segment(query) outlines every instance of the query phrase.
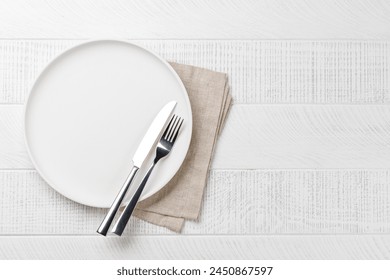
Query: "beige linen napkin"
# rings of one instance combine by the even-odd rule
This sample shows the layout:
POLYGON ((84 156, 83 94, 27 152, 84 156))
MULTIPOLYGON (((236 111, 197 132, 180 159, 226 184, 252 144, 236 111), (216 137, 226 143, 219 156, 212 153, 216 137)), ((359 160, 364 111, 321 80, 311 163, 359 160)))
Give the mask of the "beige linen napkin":
POLYGON ((208 172, 216 140, 222 128, 231 103, 231 98, 226 74, 212 71, 205 69, 187 65, 170 63, 181 79, 188 93, 192 109, 193 119, 193 123, 192 140, 185 161, 177 173, 167 185, 154 195, 138 204, 135 210, 134 215, 139 218, 154 224, 168 228, 173 231, 180 232, 186 218, 193 220, 198 218, 200 211, 203 194, 206 183, 208 172))

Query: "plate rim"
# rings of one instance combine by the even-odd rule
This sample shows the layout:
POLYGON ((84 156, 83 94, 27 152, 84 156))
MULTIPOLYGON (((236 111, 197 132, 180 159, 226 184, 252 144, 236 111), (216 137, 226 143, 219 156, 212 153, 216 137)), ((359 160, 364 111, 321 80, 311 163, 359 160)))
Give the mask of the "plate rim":
MULTIPOLYGON (((163 58, 154 52, 138 44, 126 40, 112 39, 97 39, 95 40, 87 40, 66 49, 56 55, 41 69, 28 90, 28 94, 23 106, 23 135, 27 153, 35 169, 42 179, 54 190, 66 198, 86 206, 98 208, 109 208, 110 205, 91 204, 80 199, 71 198, 55 187, 56 185, 47 178, 41 170, 32 155, 31 149, 28 143, 27 134, 27 124, 26 124, 28 105, 34 90, 39 80, 58 59, 74 50, 83 46, 96 43, 111 42, 122 43, 136 47, 148 53, 156 58, 165 65, 174 76, 185 94, 186 101, 190 116, 190 128, 188 141, 185 148, 186 152, 181 162, 173 173, 172 177, 160 187, 151 190, 145 195, 141 196, 139 201, 143 201, 155 194, 166 186, 178 172, 186 159, 192 138, 193 126, 193 117, 191 103, 186 89, 180 77, 170 64, 163 58)), ((129 169, 130 174, 131 169, 129 169)))

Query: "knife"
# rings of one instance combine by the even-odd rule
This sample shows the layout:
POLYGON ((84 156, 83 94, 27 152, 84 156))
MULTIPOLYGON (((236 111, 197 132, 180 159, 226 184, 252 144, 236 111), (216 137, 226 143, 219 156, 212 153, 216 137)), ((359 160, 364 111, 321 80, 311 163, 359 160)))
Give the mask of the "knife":
POLYGON ((176 106, 177 102, 175 101, 171 101, 164 106, 157 115, 148 129, 137 149, 132 159, 133 163, 133 167, 131 171, 120 190, 106 215, 101 224, 97 230, 97 234, 98 233, 105 236, 106 235, 113 220, 137 172, 142 166, 149 153, 156 143, 159 138, 161 133, 169 120, 173 111, 176 106))

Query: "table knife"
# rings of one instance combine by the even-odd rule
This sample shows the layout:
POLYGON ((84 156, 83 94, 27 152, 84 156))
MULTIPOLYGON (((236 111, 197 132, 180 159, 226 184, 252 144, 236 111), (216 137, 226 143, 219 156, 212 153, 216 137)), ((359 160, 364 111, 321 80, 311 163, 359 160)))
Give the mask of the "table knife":
POLYGON ((171 101, 164 106, 157 115, 148 129, 137 149, 132 159, 133 163, 133 167, 130 173, 124 183, 122 187, 116 197, 109 210, 98 229, 97 228, 97 233, 105 236, 109 229, 112 222, 113 221, 118 210, 121 205, 124 198, 137 172, 142 166, 149 153, 154 147, 169 119, 177 103, 176 101, 171 101))

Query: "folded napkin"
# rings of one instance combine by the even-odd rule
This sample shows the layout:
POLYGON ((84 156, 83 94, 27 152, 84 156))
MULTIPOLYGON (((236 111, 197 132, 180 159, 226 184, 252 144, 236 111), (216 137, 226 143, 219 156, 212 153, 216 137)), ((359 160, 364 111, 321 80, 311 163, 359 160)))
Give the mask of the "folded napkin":
POLYGON ((229 91, 227 76, 226 74, 212 71, 205 69, 187 65, 171 63, 171 65, 180 77, 187 91, 191 103, 193 118, 193 127, 191 143, 186 157, 180 169, 167 185, 154 195, 139 203, 133 214, 139 218, 154 224, 165 227, 176 232, 180 232, 186 219, 194 220, 198 218, 200 211, 203 194, 207 179, 210 163, 217 138, 222 128, 232 100, 229 91))

